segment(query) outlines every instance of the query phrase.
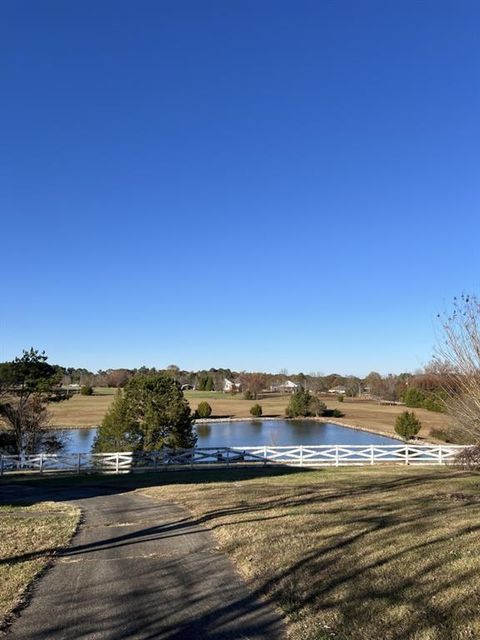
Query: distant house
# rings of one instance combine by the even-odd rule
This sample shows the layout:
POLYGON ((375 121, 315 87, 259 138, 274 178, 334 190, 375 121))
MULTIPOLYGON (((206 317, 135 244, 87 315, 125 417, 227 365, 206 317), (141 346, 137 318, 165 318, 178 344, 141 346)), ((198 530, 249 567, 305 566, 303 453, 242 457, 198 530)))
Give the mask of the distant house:
POLYGON ((299 390, 300 386, 292 381, 288 380, 282 383, 271 385, 270 389, 272 391, 284 393, 293 393, 299 390))
POLYGON ((226 378, 224 380, 223 387, 223 391, 225 392, 240 391, 241 389, 241 385, 240 381, 237 380, 233 381, 226 378))
POLYGON ((328 393, 332 394, 341 395, 345 395, 346 393, 346 388, 341 386, 337 386, 333 388, 328 390, 328 393))

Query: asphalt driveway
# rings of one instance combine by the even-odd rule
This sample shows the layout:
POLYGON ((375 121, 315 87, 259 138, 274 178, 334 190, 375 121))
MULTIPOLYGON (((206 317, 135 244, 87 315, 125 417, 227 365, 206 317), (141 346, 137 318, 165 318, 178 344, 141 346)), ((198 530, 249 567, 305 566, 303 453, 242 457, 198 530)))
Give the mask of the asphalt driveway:
MULTIPOLYGON (((42 490, 24 488, 26 499, 51 499, 75 502, 83 511, 83 521, 69 548, 59 555, 50 569, 34 586, 30 602, 13 623, 6 634, 8 640, 78 640, 165 639, 174 640, 279 639, 284 637, 283 624, 276 610, 248 589, 227 557, 218 551, 213 534, 202 525, 195 522, 186 510, 175 504, 158 502, 133 492, 104 491, 103 496, 94 486, 82 489, 42 490)), ((3 500, 17 499, 22 490, 18 486, 10 488, 2 486, 3 500)))

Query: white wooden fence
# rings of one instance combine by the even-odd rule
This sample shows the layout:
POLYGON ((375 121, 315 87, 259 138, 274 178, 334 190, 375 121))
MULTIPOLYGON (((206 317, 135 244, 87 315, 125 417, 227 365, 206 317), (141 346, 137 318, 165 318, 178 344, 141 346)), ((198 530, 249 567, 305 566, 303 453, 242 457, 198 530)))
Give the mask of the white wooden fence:
POLYGON ((176 450, 165 450, 154 452, 128 452, 101 454, 83 453, 38 454, 26 456, 0 455, 0 475, 15 472, 67 472, 80 473, 91 472, 120 474, 132 471, 159 471, 174 467, 199 467, 207 465, 226 466, 242 464, 255 465, 279 464, 308 467, 387 464, 428 465, 441 465, 454 462, 455 457, 464 447, 456 445, 421 445, 400 443, 396 445, 349 445, 230 447, 199 448, 176 450))

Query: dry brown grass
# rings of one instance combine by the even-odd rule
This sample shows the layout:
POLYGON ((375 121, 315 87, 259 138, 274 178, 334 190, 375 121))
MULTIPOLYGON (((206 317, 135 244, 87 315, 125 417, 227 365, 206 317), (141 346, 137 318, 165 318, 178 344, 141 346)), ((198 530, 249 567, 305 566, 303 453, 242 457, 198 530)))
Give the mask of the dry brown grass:
POLYGON ((179 474, 178 484, 141 490, 159 500, 173 500, 185 504, 198 519, 211 527, 224 551, 230 554, 253 590, 278 604, 288 616, 290 637, 294 640, 460 640, 480 638, 480 592, 478 580, 480 569, 480 476, 446 469, 401 469, 397 467, 314 471, 245 480, 236 473, 231 482, 218 482, 210 475, 208 483, 184 484, 179 474))
POLYGON ((66 504, 44 502, 29 506, 0 506, 0 630, 14 609, 20 604, 28 586, 39 572, 45 567, 54 552, 68 543, 75 530, 80 514, 78 508, 66 504))
POLYGON ((115 396, 110 393, 104 393, 99 395, 85 396, 78 394, 67 400, 50 404, 48 410, 51 417, 50 424, 55 427, 90 427, 100 425, 104 416, 115 396))
MULTIPOLYGON (((371 401, 352 399, 347 399, 342 403, 330 396, 323 399, 331 409, 338 408, 344 413, 344 417, 335 421, 360 427, 388 435, 394 434, 395 419, 406 408, 399 406, 385 406, 371 401)), ((85 396, 77 395, 66 401, 50 405, 49 410, 52 416, 51 425, 61 427, 87 427, 100 424, 105 413, 113 400, 114 394, 106 391, 101 395, 85 396)), ((202 400, 207 400, 212 407, 213 416, 220 417, 251 418, 249 411, 255 401, 243 399, 242 394, 232 395, 215 392, 186 392, 186 396, 194 410, 202 400)), ((420 436, 432 441, 431 430, 437 428, 445 428, 450 420, 446 415, 415 408, 415 412, 422 422, 423 427, 420 436)), ((262 405, 264 416, 273 416, 284 417, 290 395, 271 394, 257 401, 262 405)))

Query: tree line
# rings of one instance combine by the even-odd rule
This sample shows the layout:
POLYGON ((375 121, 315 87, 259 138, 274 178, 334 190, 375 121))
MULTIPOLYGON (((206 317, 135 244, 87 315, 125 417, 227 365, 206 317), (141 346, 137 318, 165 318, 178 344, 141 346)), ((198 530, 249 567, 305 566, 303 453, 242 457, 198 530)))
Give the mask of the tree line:
MULTIPOLYGON (((452 310, 440 316, 443 333, 432 362, 421 372, 382 376, 374 371, 363 379, 352 376, 309 374, 293 374, 283 371, 278 374, 235 372, 229 369, 213 369, 187 373, 174 364, 161 371, 148 368, 112 370, 91 375, 112 376, 118 387, 125 389, 116 399, 104 422, 106 433, 109 425, 114 437, 116 425, 123 425, 121 430, 125 438, 124 446, 146 449, 165 446, 190 446, 196 441, 192 428, 194 418, 182 391, 182 385, 198 383, 216 387, 227 377, 234 380, 238 378, 255 399, 268 384, 289 379, 296 381, 300 388, 288 415, 325 415, 325 408, 318 396, 321 392, 343 384, 345 395, 363 395, 395 401, 402 400, 410 407, 422 407, 449 412, 453 420, 448 434, 451 440, 477 444, 480 462, 480 301, 476 296, 463 295, 454 301, 452 310)), ((49 363, 45 353, 31 348, 12 361, 0 363, 0 418, 5 428, 0 431, 0 451, 33 452, 40 447, 54 449, 59 444, 47 434, 48 402, 64 400, 63 386, 65 378, 86 375, 85 370, 76 370, 49 363)))
POLYGON ((341 394, 347 397, 362 397, 395 402, 405 401, 408 407, 422 406, 431 410, 442 410, 442 403, 439 398, 444 392, 444 374, 434 362, 426 366, 423 370, 412 373, 389 374, 383 375, 374 371, 363 377, 333 373, 325 375, 313 372, 306 374, 302 372, 289 374, 284 370, 278 373, 236 371, 229 368, 214 368, 198 370, 184 370, 173 364, 165 368, 143 367, 129 369, 125 368, 102 370, 94 373, 83 368, 64 367, 56 366, 61 373, 61 380, 63 387, 73 384, 82 386, 123 388, 133 376, 163 373, 170 376, 182 385, 187 385, 201 391, 223 391, 225 379, 237 382, 239 386, 234 390, 249 391, 254 399, 264 390, 281 385, 289 379, 304 389, 316 393, 325 393, 337 388, 341 388, 341 394))

